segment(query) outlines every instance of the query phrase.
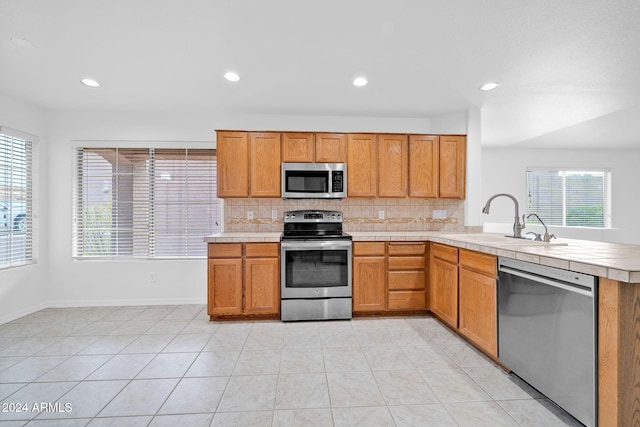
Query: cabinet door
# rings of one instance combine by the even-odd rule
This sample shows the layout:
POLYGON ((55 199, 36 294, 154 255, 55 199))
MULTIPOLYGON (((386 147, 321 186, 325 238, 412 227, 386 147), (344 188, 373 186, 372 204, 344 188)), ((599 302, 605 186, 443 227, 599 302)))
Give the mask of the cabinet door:
POLYGON ((282 133, 282 162, 314 162, 314 133, 282 133))
POLYGON ((459 276, 459 329, 462 334, 493 356, 497 358, 497 322, 496 315, 497 311, 496 302, 496 281, 494 277, 483 275, 460 267, 459 276))
POLYGON ((434 198, 438 197, 439 147, 438 136, 426 135, 410 135, 409 140, 409 196, 414 197, 434 198))
POLYGON ((217 194, 219 198, 234 197, 248 197, 249 193, 249 180, 248 137, 246 132, 234 132, 218 131, 217 136, 217 194))
POLYGON ((466 138, 463 136, 440 136, 439 149, 439 197, 444 198, 456 198, 465 199, 466 159, 466 138))
POLYGON ((281 197, 281 189, 280 133, 257 133, 253 132, 249 133, 250 167, 250 195, 253 197, 281 197))
POLYGON ((441 319, 452 327, 457 329, 458 323, 458 268, 457 264, 453 264, 433 257, 431 261, 430 306, 431 311, 441 319))
POLYGON ((225 258, 214 259, 210 258, 208 261, 208 315, 233 314, 242 314, 242 258, 223 259, 225 258))
POLYGON ((348 197, 375 197, 377 194, 377 162, 376 135, 370 134, 349 134, 347 148, 347 185, 348 197))
POLYGON ((344 163, 347 161, 347 139, 345 134, 329 133, 315 133, 315 162, 344 163))
POLYGON ((378 197, 406 197, 407 193, 408 167, 408 141, 406 135, 395 135, 383 134, 378 136, 378 197))
POLYGON ((245 275, 246 299, 245 312, 249 314, 258 313, 278 313, 280 304, 279 291, 279 269, 278 258, 247 258, 245 261, 245 275))
POLYGON ((385 257, 381 256, 374 257, 354 257, 353 262, 353 312, 372 311, 382 311, 386 309, 386 303, 385 299, 386 293, 385 268, 385 257))

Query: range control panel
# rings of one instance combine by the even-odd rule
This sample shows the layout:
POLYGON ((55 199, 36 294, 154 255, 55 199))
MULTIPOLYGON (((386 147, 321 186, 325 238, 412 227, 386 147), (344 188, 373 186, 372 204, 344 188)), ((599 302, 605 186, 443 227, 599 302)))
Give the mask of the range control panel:
POLYGON ((298 210, 296 211, 289 211, 285 212, 284 219, 284 223, 314 223, 318 222, 329 223, 343 223, 343 214, 339 211, 317 210, 298 210))

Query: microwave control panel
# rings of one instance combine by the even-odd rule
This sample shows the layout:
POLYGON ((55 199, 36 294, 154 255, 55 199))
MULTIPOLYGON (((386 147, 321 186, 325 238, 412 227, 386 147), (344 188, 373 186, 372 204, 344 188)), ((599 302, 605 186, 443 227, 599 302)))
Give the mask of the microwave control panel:
POLYGON ((332 176, 332 192, 342 192, 344 191, 343 180, 343 171, 333 171, 332 176))

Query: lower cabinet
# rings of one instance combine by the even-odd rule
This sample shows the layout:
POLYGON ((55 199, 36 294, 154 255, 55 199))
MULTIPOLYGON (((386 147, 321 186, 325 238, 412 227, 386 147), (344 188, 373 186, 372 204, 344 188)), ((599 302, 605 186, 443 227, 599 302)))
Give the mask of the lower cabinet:
POLYGON ((497 358, 497 260, 495 256, 435 243, 431 243, 430 272, 430 309, 437 317, 464 336, 489 355, 497 358))
POLYGON ((279 243, 210 243, 208 250, 208 313, 211 319, 261 317, 278 318, 280 307, 279 284, 279 243))
POLYGON ((430 259, 430 309, 435 315, 454 329, 458 329, 458 249, 454 247, 433 243, 431 244, 430 259))
POLYGON ((459 260, 459 332, 491 355, 497 358, 497 260, 495 256, 460 249, 459 260))
POLYGON ((354 242, 353 247, 353 309, 354 313, 361 312, 382 311, 386 310, 386 269, 385 246, 385 242, 354 242))
POLYGON ((377 313, 407 311, 426 311, 427 307, 426 286, 426 260, 427 244, 423 242, 354 242, 353 251, 353 313, 377 313))

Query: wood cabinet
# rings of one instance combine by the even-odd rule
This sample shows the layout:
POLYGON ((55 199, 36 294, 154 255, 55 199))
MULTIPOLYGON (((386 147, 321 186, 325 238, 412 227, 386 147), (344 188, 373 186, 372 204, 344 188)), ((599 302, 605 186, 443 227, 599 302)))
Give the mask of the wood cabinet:
POLYGON ((459 332, 492 356, 497 357, 497 257, 460 248, 459 253, 459 332))
POLYGON ((377 136, 378 158, 378 197, 407 197, 408 168, 409 161, 408 140, 407 135, 392 134, 381 134, 377 136))
POLYGON ((430 254, 430 310, 443 321, 453 328, 457 329, 458 325, 458 249, 444 245, 432 243, 430 254))
POLYGON ((235 132, 219 131, 217 134, 217 194, 219 198, 236 197, 249 197, 249 165, 248 142, 248 136, 247 132, 235 132))
POLYGON ((360 312, 381 311, 386 310, 386 279, 385 242, 354 242, 353 247, 353 309, 354 313, 360 312))
POLYGON ((259 317, 279 318, 280 305, 279 286, 279 243, 209 243, 208 248, 208 313, 211 319, 225 319, 259 317))
POLYGON ((466 164, 466 137, 462 136, 439 136, 439 197, 444 198, 452 198, 465 199, 466 164))
POLYGON ((439 167, 439 137, 432 135, 409 135, 409 197, 432 198, 438 197, 439 167))
POLYGON ((315 162, 341 163, 347 163, 347 135, 340 133, 315 133, 315 162))
POLYGON ((347 187, 348 197, 375 197, 377 194, 377 159, 376 134, 349 134, 347 146, 347 187))
POLYGON ((241 197, 280 197, 281 193, 281 154, 280 133, 270 132, 241 132, 217 131, 217 165, 218 197, 222 198, 241 197))
POLYGON ((353 251, 353 310, 355 314, 375 312, 379 313, 405 311, 416 311, 425 312, 427 308, 427 301, 426 258, 427 244, 423 242, 354 242, 353 251))
POLYGON ((281 149, 279 133, 264 133, 250 132, 249 135, 250 195, 253 197, 280 197, 281 193, 281 166, 280 155, 281 149))
POLYGON ((315 139, 313 133, 282 133, 282 162, 314 162, 315 158, 315 139))
POLYGON ((288 132, 282 134, 282 162, 312 162, 335 163, 345 163, 347 159, 347 139, 345 134, 339 133, 298 133, 288 132))
POLYGON ((422 242, 390 242, 388 245, 388 273, 387 277, 388 289, 388 310, 423 310, 427 308, 426 287, 426 243, 422 242))

